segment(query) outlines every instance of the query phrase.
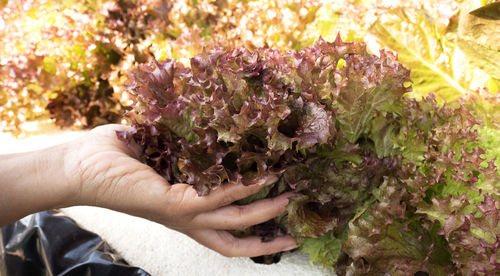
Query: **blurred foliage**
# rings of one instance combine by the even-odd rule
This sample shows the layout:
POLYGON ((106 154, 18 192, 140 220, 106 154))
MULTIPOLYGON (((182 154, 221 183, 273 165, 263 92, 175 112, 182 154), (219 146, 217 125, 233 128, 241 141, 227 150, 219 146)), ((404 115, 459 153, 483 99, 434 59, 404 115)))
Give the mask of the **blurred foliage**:
POLYGON ((459 46, 475 66, 476 65, 497 80, 500 79, 500 71, 498 67, 500 63, 500 31, 500 2, 496 2, 484 6, 469 13, 465 13, 460 17, 459 32, 459 46))
POLYGON ((116 45, 120 45, 126 57, 118 69, 111 78, 115 91, 119 91, 127 77, 126 73, 138 63, 146 62, 150 56, 160 60, 171 58, 176 58, 188 66, 190 58, 203 50, 218 47, 232 48, 242 46, 252 49, 260 47, 276 47, 282 49, 294 48, 299 49, 310 44, 316 38, 308 34, 307 27, 314 19, 320 3, 316 0, 256 1, 226 0, 204 0, 194 1, 190 0, 176 1, 148 0, 118 0, 108 13, 106 23, 109 28, 115 31, 114 41, 116 45))
POLYGON ((51 117, 59 126, 89 127, 108 122, 118 122, 124 109, 113 96, 112 92, 104 92, 108 85, 107 77, 113 66, 119 62, 121 55, 110 42, 101 26, 102 19, 94 11, 101 5, 100 1, 81 1, 62 0, 60 1, 11 1, 0 12, 3 27, 0 32, 0 119, 4 130, 11 131, 18 135, 20 131, 19 127, 23 122, 51 117))

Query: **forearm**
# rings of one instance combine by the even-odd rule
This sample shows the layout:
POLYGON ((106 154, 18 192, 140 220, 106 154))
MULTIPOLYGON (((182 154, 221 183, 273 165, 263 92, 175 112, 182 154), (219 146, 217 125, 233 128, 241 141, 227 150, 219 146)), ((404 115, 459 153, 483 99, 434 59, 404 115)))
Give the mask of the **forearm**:
POLYGON ((0 155, 0 225, 5 225, 32 213, 44 210, 61 207, 69 206, 74 196, 73 185, 69 179, 65 167, 65 159, 67 145, 64 144, 53 147, 32 152, 12 154, 8 155, 0 155))

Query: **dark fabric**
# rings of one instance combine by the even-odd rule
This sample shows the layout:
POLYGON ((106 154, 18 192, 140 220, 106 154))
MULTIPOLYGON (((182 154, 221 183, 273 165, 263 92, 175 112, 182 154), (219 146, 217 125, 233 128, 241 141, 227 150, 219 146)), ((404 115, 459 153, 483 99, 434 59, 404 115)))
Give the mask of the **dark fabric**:
POLYGON ((35 275, 138 275, 150 275, 142 269, 130 266, 118 255, 97 235, 81 228, 72 220, 55 211, 49 211, 31 215, 7 226, 1 227, 0 236, 0 275, 14 276, 35 275))

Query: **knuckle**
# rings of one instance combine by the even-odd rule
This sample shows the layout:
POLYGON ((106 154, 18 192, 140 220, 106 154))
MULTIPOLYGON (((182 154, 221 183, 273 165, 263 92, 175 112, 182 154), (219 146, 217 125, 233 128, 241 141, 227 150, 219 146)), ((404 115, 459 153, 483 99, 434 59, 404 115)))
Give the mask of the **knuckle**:
POLYGON ((242 206, 234 205, 235 206, 231 206, 233 211, 233 216, 237 218, 245 217, 248 213, 248 208, 246 206, 242 206))
POLYGON ((221 204, 224 206, 228 205, 232 203, 237 200, 233 194, 228 192, 224 191, 224 195, 222 197, 221 204))
POLYGON ((234 206, 234 212, 235 218, 233 221, 233 229, 236 230, 243 230, 249 227, 250 225, 247 221, 246 219, 248 214, 248 208, 247 208, 240 206, 234 206))
POLYGON ((226 257, 237 257, 238 255, 236 254, 240 245, 240 241, 236 238, 227 232, 221 232, 220 234, 219 232, 220 238, 224 243, 224 246, 217 251, 222 255, 226 257))
POLYGON ((229 247, 228 252, 226 254, 227 257, 236 257, 240 256, 237 252, 239 251, 240 245, 239 240, 234 238, 231 243, 229 247))
POLYGON ((237 206, 233 205, 233 206, 224 207, 226 208, 224 212, 225 222, 226 227, 227 225, 227 229, 236 230, 243 230, 249 227, 251 224, 249 221, 248 211, 246 207, 244 206, 237 206))

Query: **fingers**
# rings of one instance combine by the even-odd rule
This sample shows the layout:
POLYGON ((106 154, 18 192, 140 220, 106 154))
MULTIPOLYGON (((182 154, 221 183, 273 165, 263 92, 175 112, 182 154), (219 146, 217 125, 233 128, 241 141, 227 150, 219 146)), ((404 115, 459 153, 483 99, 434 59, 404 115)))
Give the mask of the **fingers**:
POLYGON ((202 228, 206 228, 224 230, 231 230, 244 229, 250 226, 265 222, 285 212, 289 197, 295 195, 292 193, 286 193, 274 198, 270 198, 257 201, 248 205, 242 206, 227 206, 208 212, 200 214, 193 218, 192 223, 192 227, 202 228))
POLYGON ((276 182, 278 178, 274 175, 271 175, 266 178, 260 183, 252 185, 245 186, 240 183, 230 183, 224 184, 220 186, 215 190, 211 191, 209 195, 200 197, 198 196, 190 195, 194 206, 196 205, 199 211, 205 212, 211 210, 230 204, 236 201, 247 197, 260 191, 264 187, 272 184, 276 182))
POLYGON ((297 247, 296 242, 291 236, 278 237, 269 242, 262 242, 260 238, 255 236, 243 238, 236 238, 228 232, 219 230, 198 230, 196 231, 188 232, 186 234, 201 244, 227 257, 252 257, 271 254, 279 252, 293 249, 297 247))

